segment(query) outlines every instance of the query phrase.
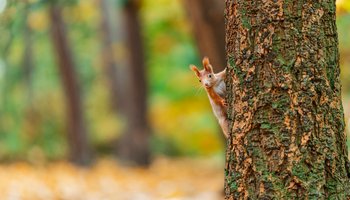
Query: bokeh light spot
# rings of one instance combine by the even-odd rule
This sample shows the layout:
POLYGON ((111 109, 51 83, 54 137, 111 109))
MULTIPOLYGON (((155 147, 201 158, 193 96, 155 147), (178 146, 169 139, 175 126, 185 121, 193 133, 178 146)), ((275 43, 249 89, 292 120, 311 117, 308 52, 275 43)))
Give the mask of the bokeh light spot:
POLYGON ((1 14, 4 10, 6 6, 7 2, 7 0, 0 0, 0 12, 1 14))

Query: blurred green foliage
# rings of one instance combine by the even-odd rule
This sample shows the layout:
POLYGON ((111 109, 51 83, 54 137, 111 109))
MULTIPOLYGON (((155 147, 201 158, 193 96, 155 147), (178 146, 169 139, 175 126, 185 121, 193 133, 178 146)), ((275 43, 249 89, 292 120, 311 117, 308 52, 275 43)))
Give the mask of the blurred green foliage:
MULTIPOLYGON (((31 156, 43 156, 49 159, 62 158, 67 152, 65 121, 65 101, 49 33, 50 27, 46 1, 30 0, 30 9, 29 16, 24 16, 25 2, 17 0, 9 2, 5 11, 1 13, 0 30, 3 39, 0 42, 1 51, 0 82, 1 87, 0 154, 0 159, 7 159, 18 158, 25 159, 31 156), (24 49, 23 32, 26 22, 32 30, 31 37, 33 41, 33 60, 32 83, 28 86, 24 80, 25 75, 23 59, 24 49)), ((142 22, 145 50, 147 61, 147 74, 149 82, 149 118, 154 134, 152 141, 152 149, 157 153, 172 155, 199 155, 216 153, 222 150, 221 137, 204 91, 199 91, 199 85, 188 68, 189 63, 199 63, 197 51, 193 40, 188 22, 180 1, 164 0, 158 1, 144 1, 140 15, 142 22)), ((90 140, 95 149, 99 150, 112 145, 112 141, 118 137, 122 123, 110 109, 109 94, 102 67, 100 16, 97 0, 81 0, 64 7, 64 15, 82 89, 82 94, 84 101, 84 107, 90 140)))
MULTIPOLYGON (((30 11, 28 16, 24 16, 25 1, 17 0, 7 1, 7 9, 0 14, 0 117, 0 159, 54 159, 63 158, 67 152, 65 121, 65 101, 49 33, 50 25, 47 9, 47 1, 35 0, 27 0, 30 4, 30 11), (25 44, 23 34, 25 23, 32 29, 31 37, 33 41, 33 70, 31 74, 31 84, 26 84, 23 57, 25 44)), ((222 152, 224 148, 221 133, 212 112, 204 90, 200 89, 198 81, 188 68, 189 64, 199 64, 199 57, 186 14, 180 0, 146 0, 142 5, 140 16, 142 20, 143 33, 147 63, 147 75, 149 83, 149 119, 154 135, 152 139, 152 149, 157 153, 171 155, 214 155, 222 152)), ((100 27, 100 16, 97 0, 77 0, 64 6, 64 15, 82 89, 82 96, 84 100, 84 108, 91 144, 98 150, 114 144, 110 141, 117 139, 123 124, 110 108, 109 92, 102 68, 101 36, 100 27)), ((343 90, 345 98, 344 105, 347 114, 349 110, 347 97, 350 92, 350 39, 348 34, 350 30, 350 7, 348 1, 340 1, 337 19, 341 59, 343 90)))

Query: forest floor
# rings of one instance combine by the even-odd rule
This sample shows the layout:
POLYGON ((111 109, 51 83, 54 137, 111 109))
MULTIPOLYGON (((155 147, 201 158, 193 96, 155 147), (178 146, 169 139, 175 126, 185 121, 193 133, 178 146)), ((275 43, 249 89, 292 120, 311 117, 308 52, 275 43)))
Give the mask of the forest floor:
POLYGON ((114 159, 100 159, 93 167, 87 168, 78 167, 65 162, 59 162, 44 164, 40 166, 36 166, 26 163, 15 163, 4 165, 0 165, 0 193, 1 199, 14 200, 198 200, 216 200, 223 199, 223 186, 224 176, 223 165, 218 160, 208 159, 194 159, 184 158, 176 159, 160 158, 156 159, 150 167, 146 169, 142 168, 132 168, 119 165, 114 159))

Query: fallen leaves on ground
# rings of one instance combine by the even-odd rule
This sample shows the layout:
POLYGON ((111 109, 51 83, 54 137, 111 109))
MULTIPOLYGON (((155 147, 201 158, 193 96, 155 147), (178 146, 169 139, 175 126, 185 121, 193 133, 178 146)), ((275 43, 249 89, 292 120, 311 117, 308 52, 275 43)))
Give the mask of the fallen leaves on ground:
POLYGON ((183 158, 179 159, 157 158, 150 167, 146 169, 140 168, 132 168, 118 165, 116 161, 112 159, 102 159, 90 168, 77 167, 66 162, 57 162, 38 167, 25 163, 16 163, 0 166, 0 193, 1 199, 16 200, 107 200, 197 200, 212 200, 223 199, 223 167, 217 160, 209 159, 193 159, 183 158))

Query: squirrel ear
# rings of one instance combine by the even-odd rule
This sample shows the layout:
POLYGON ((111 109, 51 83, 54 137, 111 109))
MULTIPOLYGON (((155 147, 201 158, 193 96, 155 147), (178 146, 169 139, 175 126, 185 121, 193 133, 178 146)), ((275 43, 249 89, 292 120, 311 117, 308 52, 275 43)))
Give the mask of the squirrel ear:
POLYGON ((200 73, 198 69, 195 65, 190 65, 190 69, 195 72, 196 76, 199 77, 200 77, 200 73))
POLYGON ((212 73, 213 71, 212 66, 210 64, 208 57, 204 57, 202 61, 204 68, 206 71, 212 73))

